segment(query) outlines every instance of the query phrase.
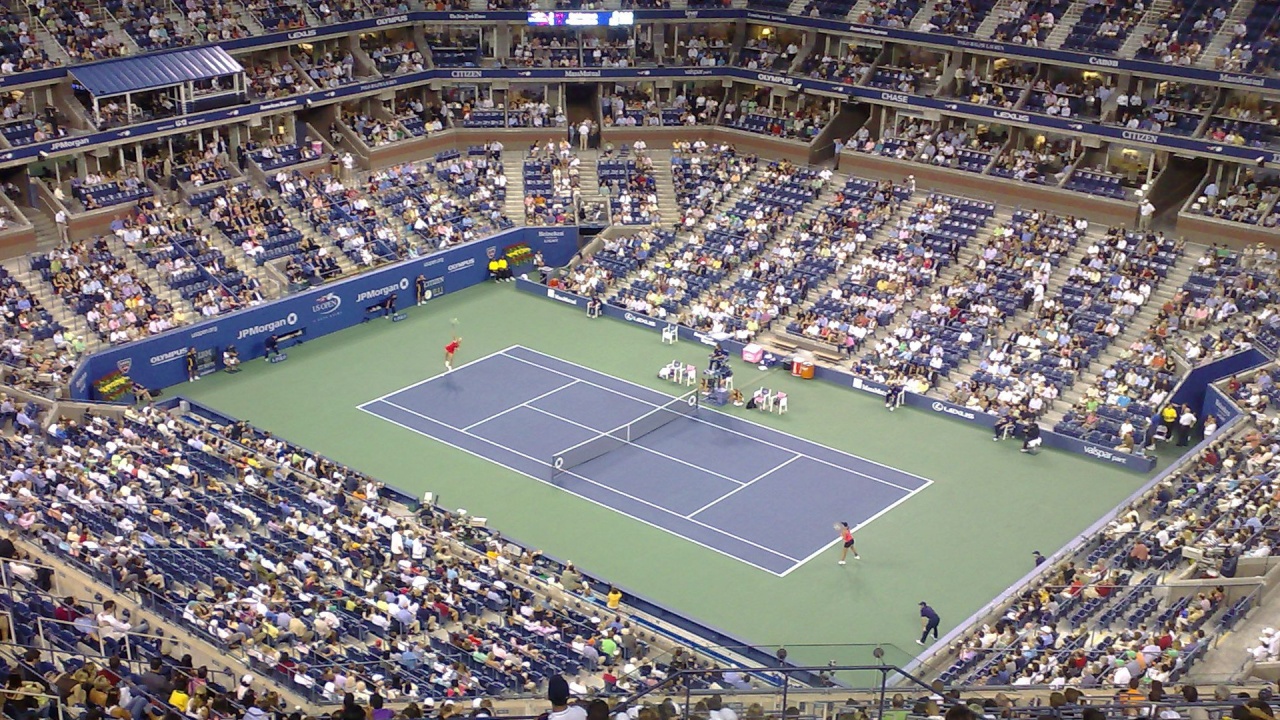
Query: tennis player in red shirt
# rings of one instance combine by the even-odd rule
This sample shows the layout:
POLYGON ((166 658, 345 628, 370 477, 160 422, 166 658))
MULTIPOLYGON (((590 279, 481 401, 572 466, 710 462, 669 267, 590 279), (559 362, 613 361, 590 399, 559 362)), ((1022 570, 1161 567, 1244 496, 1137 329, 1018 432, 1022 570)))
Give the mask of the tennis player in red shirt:
POLYGON ((453 358, 461 343, 461 337, 455 336, 451 342, 445 346, 445 365, 447 371, 451 371, 453 358))
POLYGON ((852 549, 854 559, 860 559, 860 555, 856 551, 852 530, 847 522, 841 522, 836 525, 836 529, 840 532, 840 539, 843 544, 840 560, 838 562, 839 565, 845 565, 847 556, 852 549))

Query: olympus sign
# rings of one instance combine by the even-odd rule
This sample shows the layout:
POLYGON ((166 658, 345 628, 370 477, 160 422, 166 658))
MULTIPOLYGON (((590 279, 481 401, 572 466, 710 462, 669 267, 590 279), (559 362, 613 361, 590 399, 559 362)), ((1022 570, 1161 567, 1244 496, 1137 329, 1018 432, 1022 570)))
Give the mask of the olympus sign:
POLYGON ((934 401, 931 406, 931 409, 936 412, 952 415, 967 420, 974 420, 976 415, 970 412, 944 404, 945 403, 934 401))
POLYGON ((1158 136, 1154 134, 1141 132, 1129 131, 1123 131, 1122 136, 1124 139, 1151 144, 1158 144, 1159 140, 1158 136))
POLYGON ((179 348, 150 358, 150 365, 156 366, 168 363, 185 357, 187 352, 187 348, 179 348))
POLYGON ((791 85, 793 82, 789 77, 772 74, 762 74, 757 74, 757 80, 760 82, 785 85, 791 85))
POLYGON ((289 313, 286 317, 271 322, 255 325, 242 329, 237 336, 237 339, 242 339, 265 333, 272 333, 284 327, 295 325, 298 319, 297 313, 289 313))

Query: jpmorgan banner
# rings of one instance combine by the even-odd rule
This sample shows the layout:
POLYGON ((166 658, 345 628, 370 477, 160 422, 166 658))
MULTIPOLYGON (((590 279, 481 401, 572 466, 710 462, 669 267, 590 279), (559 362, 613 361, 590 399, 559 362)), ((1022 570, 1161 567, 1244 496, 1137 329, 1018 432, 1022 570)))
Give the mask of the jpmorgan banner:
POLYGON ((268 337, 303 330, 302 339, 308 340, 360 324, 368 315, 371 308, 395 295, 398 309, 414 305, 416 281, 421 274, 435 293, 443 291, 446 281, 450 293, 487 280, 488 252, 524 242, 534 251, 541 251, 548 265, 560 266, 568 263, 577 248, 577 228, 515 229, 426 256, 405 260, 381 269, 282 298, 272 303, 222 316, 130 344, 101 351, 85 359, 72 377, 71 394, 76 400, 93 400, 93 381, 116 371, 149 388, 161 388, 186 381, 185 350, 195 346, 197 353, 212 352, 218 360, 226 347, 234 345, 243 361, 263 355, 268 337))

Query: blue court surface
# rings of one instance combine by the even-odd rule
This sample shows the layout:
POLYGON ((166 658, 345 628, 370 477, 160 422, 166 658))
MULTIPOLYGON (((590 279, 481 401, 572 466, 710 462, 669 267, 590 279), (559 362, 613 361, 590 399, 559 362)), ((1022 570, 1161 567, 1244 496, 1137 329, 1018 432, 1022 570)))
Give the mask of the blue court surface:
POLYGON ((931 484, 928 480, 707 407, 688 417, 679 417, 623 446, 553 476, 551 458, 561 452, 644 416, 671 402, 673 396, 521 346, 514 346, 360 405, 361 410, 512 470, 781 577, 837 543, 836 520, 860 528, 931 484))

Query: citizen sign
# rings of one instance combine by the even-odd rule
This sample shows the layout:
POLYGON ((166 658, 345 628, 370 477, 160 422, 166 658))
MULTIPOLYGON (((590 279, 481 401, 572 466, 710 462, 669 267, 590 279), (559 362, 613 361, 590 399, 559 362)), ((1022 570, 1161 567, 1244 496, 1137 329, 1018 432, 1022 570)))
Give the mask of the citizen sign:
POLYGON ((1122 131, 1122 136, 1124 139, 1153 144, 1157 144, 1159 140, 1158 136, 1154 134, 1131 131, 1122 131))

